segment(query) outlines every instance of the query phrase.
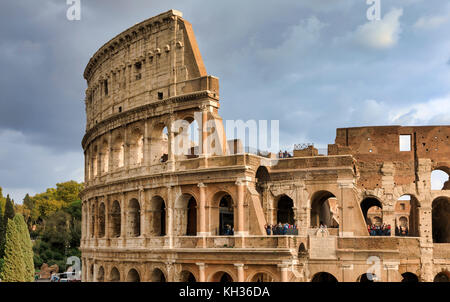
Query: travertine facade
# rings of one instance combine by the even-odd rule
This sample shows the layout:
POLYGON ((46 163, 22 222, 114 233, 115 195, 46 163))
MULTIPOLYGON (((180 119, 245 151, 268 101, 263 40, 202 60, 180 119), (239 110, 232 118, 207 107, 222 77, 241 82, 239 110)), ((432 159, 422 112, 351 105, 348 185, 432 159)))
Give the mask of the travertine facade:
POLYGON ((207 74, 191 26, 177 11, 170 11, 133 26, 105 44, 90 60, 84 75, 88 83, 86 94, 87 131, 82 143, 85 154, 85 188, 83 192, 82 259, 84 281, 313 281, 358 281, 375 264, 379 264, 378 276, 383 281, 419 280, 423 281, 448 280, 450 276, 450 186, 448 181, 442 190, 431 190, 430 177, 433 170, 450 171, 450 126, 418 127, 403 127, 397 126, 338 129, 335 144, 328 146, 328 156, 322 156, 312 147, 294 152, 294 158, 279 159, 237 152, 231 147, 241 145, 235 141, 227 142, 219 113, 219 80, 207 74), (371 214, 393 227, 402 223, 409 226, 409 236, 372 237, 368 234, 366 220, 371 214), (193 124, 195 118, 200 123, 198 143, 192 142, 179 153, 180 137, 184 135, 178 121, 193 124), (298 225, 298 235, 279 236, 266 234, 264 226, 280 221, 298 225), (399 139, 405 134, 411 145, 409 151, 400 151, 399 139), (222 236, 225 224, 234 226, 234 236, 222 236), (320 220, 329 226, 325 235, 317 230, 320 220), (381 261, 375 263, 372 256, 378 257, 381 261), (377 205, 381 210, 368 210, 377 205))

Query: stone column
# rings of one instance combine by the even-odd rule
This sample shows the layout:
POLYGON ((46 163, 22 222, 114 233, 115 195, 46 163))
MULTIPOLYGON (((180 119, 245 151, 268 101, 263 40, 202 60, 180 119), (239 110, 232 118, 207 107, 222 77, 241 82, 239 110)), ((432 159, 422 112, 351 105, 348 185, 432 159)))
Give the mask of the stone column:
POLYGON ((121 236, 123 240, 124 239, 126 238, 126 204, 125 195, 123 192, 121 198, 122 199, 120 203, 121 209, 121 233, 120 238, 121 236))
POLYGON ((151 140, 150 135, 150 126, 149 124, 150 122, 147 118, 144 123, 144 135, 143 160, 143 165, 145 166, 149 166, 150 164, 150 144, 151 140))
POLYGON ((169 239, 169 248, 173 248, 173 222, 174 224, 173 217, 173 209, 174 203, 173 194, 173 189, 171 186, 167 186, 167 193, 168 199, 166 203, 166 213, 167 217, 166 226, 166 233, 169 239))
POLYGON ((234 264, 234 265, 237 269, 237 274, 238 278, 237 282, 245 282, 245 275, 244 268, 244 264, 240 263, 238 264, 234 264))
POLYGON ((237 199, 236 203, 237 215, 235 230, 235 236, 245 236, 244 214, 244 201, 246 184, 245 181, 238 180, 235 184, 236 184, 237 188, 237 199))
POLYGON ((207 139, 207 134, 208 136, 207 129, 208 124, 207 116, 208 112, 207 110, 207 106, 201 106, 202 113, 201 130, 201 149, 200 151, 202 156, 206 156, 208 152, 207 139))
POLYGON ((140 237, 144 237, 144 239, 147 235, 147 230, 145 226, 146 213, 145 210, 145 203, 146 205, 145 198, 144 189, 141 185, 139 188, 139 194, 140 214, 140 237))
POLYGON ((206 277, 205 270, 206 266, 205 263, 196 263, 196 265, 197 265, 199 269, 199 273, 198 278, 199 278, 198 282, 206 282, 206 277))
POLYGON ((288 275, 289 265, 287 264, 278 264, 278 268, 280 269, 280 281, 283 282, 288 282, 288 275))
POLYGON ((197 234, 197 236, 207 236, 209 235, 209 231, 207 230, 206 223, 206 188, 207 186, 202 183, 201 183, 199 184, 198 184, 200 195, 199 193, 199 197, 198 212, 199 216, 198 220, 199 224, 197 234))
POLYGON ((104 196, 105 214, 105 237, 106 239, 110 239, 110 230, 109 226, 110 222, 110 203, 108 195, 106 195, 104 196))
POLYGON ((125 170, 128 170, 130 166, 130 145, 128 141, 128 133, 127 128, 125 125, 123 128, 124 135, 123 133, 124 145, 124 166, 125 170))

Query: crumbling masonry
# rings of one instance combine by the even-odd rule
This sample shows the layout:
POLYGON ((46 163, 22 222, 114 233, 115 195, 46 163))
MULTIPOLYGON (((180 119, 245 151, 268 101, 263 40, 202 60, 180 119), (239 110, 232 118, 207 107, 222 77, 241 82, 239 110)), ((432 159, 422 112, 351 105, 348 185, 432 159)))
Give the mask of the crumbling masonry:
POLYGON ((88 281, 364 281, 369 268, 379 265, 374 272, 381 281, 450 281, 450 183, 446 183, 442 190, 431 190, 430 176, 435 169, 450 173, 450 126, 407 127, 395 126, 338 129, 335 144, 329 145, 327 155, 320 155, 312 146, 295 152, 292 158, 279 159, 240 152, 239 142, 227 140, 219 113, 219 80, 207 74, 190 23, 183 19, 180 12, 172 10, 137 24, 114 38, 98 50, 87 65, 84 76, 88 84, 86 92, 86 133, 82 141, 85 157, 85 188, 82 194, 82 279, 88 281), (180 154, 178 143, 184 132, 175 124, 181 120, 190 126, 200 116, 200 142, 191 144, 180 154), (367 225, 370 221, 395 226, 403 225, 409 228, 409 236, 369 236, 367 225), (285 222, 298 225, 298 235, 266 235, 264 225, 285 222), (222 235, 226 223, 234 227, 234 235, 222 235), (325 233, 317 232, 320 220, 329 227, 325 233), (407 142, 406 147, 400 145, 400 139, 407 142))

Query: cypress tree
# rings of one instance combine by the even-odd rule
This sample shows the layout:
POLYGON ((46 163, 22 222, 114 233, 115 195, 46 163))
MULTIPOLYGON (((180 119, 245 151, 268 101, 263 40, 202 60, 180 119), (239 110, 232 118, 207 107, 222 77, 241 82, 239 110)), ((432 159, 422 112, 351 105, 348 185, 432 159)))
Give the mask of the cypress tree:
POLYGON ((30 237, 28 228, 22 215, 20 214, 16 214, 13 220, 16 224, 17 229, 19 233, 20 245, 23 255, 23 259, 25 266, 25 271, 24 280, 27 282, 33 282, 34 278, 34 263, 33 256, 32 243, 30 237))
POLYGON ((2 281, 9 282, 25 282, 25 266, 23 253, 21 248, 18 248, 18 243, 20 242, 20 238, 16 223, 12 220, 8 218, 6 234, 5 252, 3 270, 0 277, 2 281))
MULTIPOLYGON (((3 216, 2 210, 0 208, 0 259, 3 258, 3 254, 5 242, 5 238, 6 232, 4 231, 6 231, 4 227, 3 216)), ((0 272, 1 274, 1 270, 0 268, 0 272)))
POLYGON ((7 219, 11 219, 12 220, 14 218, 15 214, 13 201, 10 198, 8 193, 6 200, 4 215, 4 221, 5 227, 7 224, 7 219))
POLYGON ((3 218, 2 228, 0 230, 2 233, 0 236, 0 258, 4 257, 5 253, 6 233, 7 229, 8 219, 13 219, 15 215, 14 210, 14 206, 12 201, 9 196, 8 194, 7 196, 5 206, 5 208, 3 218))

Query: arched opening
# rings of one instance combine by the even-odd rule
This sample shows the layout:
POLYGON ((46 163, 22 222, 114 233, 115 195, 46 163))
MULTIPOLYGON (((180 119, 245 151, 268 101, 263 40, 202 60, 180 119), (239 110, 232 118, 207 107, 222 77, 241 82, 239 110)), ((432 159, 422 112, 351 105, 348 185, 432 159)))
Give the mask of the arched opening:
POLYGON ((414 283, 419 282, 419 279, 417 275, 413 273, 409 272, 406 272, 402 274, 402 278, 403 278, 401 282, 402 282, 409 283, 407 282, 414 283))
POLYGON ((94 178, 98 175, 98 153, 97 146, 94 146, 93 150, 92 159, 92 174, 94 178))
POLYGON ((164 123, 160 123, 155 125, 151 134, 151 160, 152 164, 156 164, 163 163, 168 161, 169 139, 169 133, 167 128, 164 123))
POLYGON ((127 217, 128 229, 128 234, 126 234, 130 237, 139 237, 141 232, 140 233, 140 228, 141 222, 140 224, 141 214, 139 201, 135 199, 131 199, 128 205, 128 213, 127 217))
POLYGON ((197 158, 201 152, 200 148, 199 150, 200 144, 201 130, 196 120, 192 117, 186 117, 186 118, 178 120, 173 124, 175 144, 175 156, 181 159, 188 158, 197 158))
POLYGON ((182 271, 180 276, 180 280, 181 282, 194 283, 196 282, 196 278, 195 277, 191 272, 187 271, 182 271))
POLYGON ((210 281, 213 282, 219 282, 224 283, 233 282, 233 280, 231 276, 227 273, 222 271, 221 272, 217 272, 212 276, 210 281))
POLYGON ((121 233, 121 212, 120 203, 116 200, 115 200, 112 205, 110 217, 110 231, 111 237, 115 238, 120 237, 121 233))
POLYGON ((197 236, 197 203, 195 199, 192 195, 188 194, 182 194, 177 200, 175 204, 175 229, 174 231, 177 236, 197 236))
POLYGON ((419 230, 419 212, 420 206, 419 202, 415 196, 411 195, 404 195, 400 197, 395 206, 396 224, 395 228, 395 232, 396 236, 405 236, 420 237, 419 230))
POLYGON ((258 273, 253 276, 250 282, 274 282, 274 280, 273 276, 267 273, 261 272, 262 273, 258 273))
POLYGON ((166 236, 166 207, 165 202, 163 198, 159 196, 154 196, 150 201, 148 222, 150 227, 150 236, 166 236))
POLYGON ((166 278, 163 272, 159 269, 154 269, 153 273, 152 271, 151 280, 153 282, 158 282, 163 283, 161 282, 166 282, 166 278))
POLYGON ((108 173, 109 169, 109 146, 107 141, 105 139, 102 144, 100 156, 101 166, 102 175, 108 173))
POLYGON ((270 175, 268 170, 265 166, 261 166, 257 169, 255 177, 256 181, 256 189, 261 195, 264 190, 264 185, 268 182, 270 181, 270 175))
POLYGON ((278 223, 294 225, 295 224, 294 215, 294 209, 293 211, 294 204, 292 199, 286 195, 282 195, 279 199, 277 205, 277 221, 278 223))
POLYGON ((432 206, 432 234, 434 243, 450 243, 450 199, 447 197, 439 197, 433 201, 432 206))
POLYGON ((120 274, 119 270, 115 267, 113 267, 110 273, 110 282, 120 282, 120 274))
POLYGON ((95 267, 94 269, 94 264, 91 264, 89 272, 90 273, 89 275, 90 279, 89 277, 90 282, 95 282, 94 277, 94 273, 95 267))
POLYGON ((126 280, 128 282, 140 282, 140 276, 138 272, 134 269, 132 269, 128 272, 126 280))
POLYGON ((92 204, 91 207, 91 222, 90 220, 91 224, 91 230, 90 228, 91 233, 91 237, 94 237, 95 235, 95 229, 96 217, 95 215, 96 209, 94 204, 92 204))
POLYGON ((234 235, 234 210, 232 197, 228 194, 224 194, 220 199, 219 206, 219 235, 224 235, 229 236, 234 235))
POLYGON ((142 131, 138 128, 134 128, 132 131, 129 143, 130 143, 130 161, 131 165, 138 166, 142 164, 143 163, 144 151, 144 137, 142 131))
POLYGON ((304 242, 300 243, 298 251, 298 256, 299 258, 304 257, 307 255, 307 250, 304 243, 302 243, 304 242))
POLYGON ((361 202, 360 206, 365 220, 367 225, 373 225, 375 224, 374 217, 380 217, 382 220, 382 205, 381 203, 378 199, 371 197, 367 198, 366 198, 361 202))
POLYGON ((311 201, 311 220, 310 224, 311 228, 317 228, 322 224, 327 227, 332 228, 339 228, 339 219, 338 204, 335 195, 328 191, 320 191, 313 194, 311 201))
POLYGON ((338 281, 332 274, 325 272, 322 272, 315 274, 312 279, 311 282, 320 282, 333 283, 337 283, 338 281))
POLYGON ((105 204, 102 202, 99 207, 99 237, 102 238, 105 236, 105 219, 106 215, 105 204))
POLYGON ((113 156, 113 167, 116 168, 120 168, 124 166, 124 142, 123 138, 120 134, 115 137, 113 144, 112 150, 113 156))
POLYGON ((97 278, 97 282, 104 282, 105 273, 104 270, 103 266, 100 266, 100 267, 98 271, 97 278))
POLYGON ((437 274, 434 279, 434 282, 450 282, 450 273, 448 271, 444 271, 437 274))
POLYGON ((450 190, 450 180, 449 182, 450 169, 446 167, 441 167, 432 171, 431 176, 431 190, 450 190))
POLYGON ((373 283, 376 278, 377 277, 373 274, 365 273, 358 277, 357 282, 364 283, 373 283))

